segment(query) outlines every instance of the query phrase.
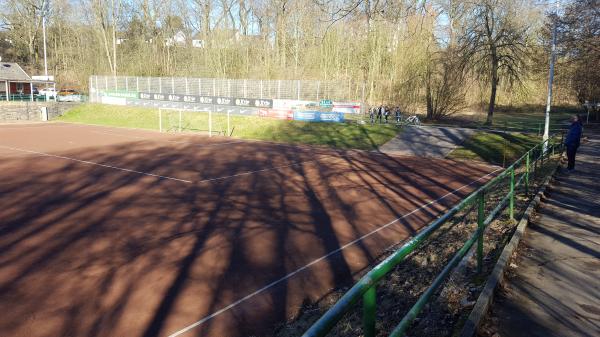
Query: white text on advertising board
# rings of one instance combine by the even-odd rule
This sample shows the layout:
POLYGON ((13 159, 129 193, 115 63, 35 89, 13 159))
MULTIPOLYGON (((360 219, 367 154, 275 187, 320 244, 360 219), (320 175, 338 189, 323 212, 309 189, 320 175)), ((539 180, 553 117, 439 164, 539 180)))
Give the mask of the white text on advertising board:
POLYGON ((326 121, 339 121, 339 114, 335 113, 321 113, 320 116, 321 120, 326 121))
POLYGON ((272 105, 272 101, 269 100, 257 99, 255 101, 255 106, 258 107, 271 107, 272 105))
POLYGON ((217 100, 217 104, 222 105, 230 105, 231 103, 231 99, 229 98, 222 97, 218 97, 217 100))
POLYGON ((212 104, 213 102, 213 98, 211 97, 200 96, 198 102, 202 104, 212 104))
POLYGON ((197 97, 195 96, 189 96, 187 95, 183 97, 184 102, 192 103, 196 103, 197 101, 197 97))
POLYGON ((251 103, 249 99, 241 98, 235 100, 235 105, 240 106, 250 106, 250 102, 251 103))

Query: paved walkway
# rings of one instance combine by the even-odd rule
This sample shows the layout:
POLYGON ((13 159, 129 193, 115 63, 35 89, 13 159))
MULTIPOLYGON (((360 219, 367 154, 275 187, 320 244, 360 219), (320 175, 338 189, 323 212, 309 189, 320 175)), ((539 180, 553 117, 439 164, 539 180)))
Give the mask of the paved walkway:
POLYGON ((419 127, 407 127, 398 135, 387 143, 380 147, 380 151, 396 155, 403 155, 427 157, 438 158, 444 158, 455 148, 460 145, 477 130, 460 128, 440 127, 421 126, 419 127))
MULTIPOLYGON (((548 197, 542 204, 537 215, 527 229, 518 251, 519 256, 509 270, 504 289, 498 295, 486 324, 494 332, 493 336, 541 336, 545 337, 560 336, 600 336, 600 133, 590 135, 590 142, 581 146, 576 163, 576 171, 570 174, 559 174, 557 181, 549 190, 548 197)), ((488 334, 491 330, 486 328, 488 334)))

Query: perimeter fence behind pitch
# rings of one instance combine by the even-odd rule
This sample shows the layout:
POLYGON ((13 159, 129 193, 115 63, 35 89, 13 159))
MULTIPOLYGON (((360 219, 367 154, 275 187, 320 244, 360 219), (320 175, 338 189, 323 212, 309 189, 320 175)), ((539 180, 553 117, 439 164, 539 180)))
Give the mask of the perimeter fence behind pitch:
POLYGON ((90 76, 90 100, 94 102, 100 102, 100 97, 104 91, 143 92, 187 95, 232 97, 241 98, 302 100, 317 101, 324 99, 342 101, 364 102, 365 96, 365 85, 361 82, 337 81, 293 80, 270 80, 230 79, 173 77, 140 77, 118 76, 90 76))

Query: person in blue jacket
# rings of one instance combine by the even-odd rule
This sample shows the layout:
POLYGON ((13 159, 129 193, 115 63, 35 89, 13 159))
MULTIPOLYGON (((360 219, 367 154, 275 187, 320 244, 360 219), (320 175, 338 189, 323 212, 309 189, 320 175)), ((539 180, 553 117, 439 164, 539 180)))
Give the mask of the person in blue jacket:
POLYGON ((566 148, 568 163, 567 168, 568 172, 573 171, 575 166, 575 158, 577 150, 579 146, 582 133, 582 124, 578 115, 574 115, 571 120, 571 126, 570 126, 564 143, 566 148))

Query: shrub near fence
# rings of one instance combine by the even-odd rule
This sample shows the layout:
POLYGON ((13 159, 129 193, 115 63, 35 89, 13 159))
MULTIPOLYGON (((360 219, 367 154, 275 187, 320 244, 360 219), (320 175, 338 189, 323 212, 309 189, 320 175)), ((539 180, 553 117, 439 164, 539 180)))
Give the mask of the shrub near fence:
POLYGON ((535 146, 502 172, 476 191, 472 193, 440 217, 426 227, 364 276, 348 291, 315 323, 302 335, 308 337, 324 336, 328 334, 344 315, 352 311, 357 303, 362 299, 363 325, 363 333, 365 337, 372 337, 376 335, 375 325, 376 321, 376 295, 378 283, 409 255, 423 245, 430 236, 461 212, 470 208, 476 212, 476 228, 468 238, 435 278, 431 284, 421 295, 399 323, 389 335, 394 337, 403 336, 424 307, 471 248, 476 244, 477 271, 481 272, 483 264, 483 244, 484 232, 487 226, 499 217, 503 210, 508 207, 508 216, 514 220, 514 214, 517 188, 522 188, 525 194, 529 196, 530 188, 530 178, 540 174, 544 161, 548 161, 554 154, 562 152, 562 143, 546 141, 535 146), (486 201, 494 199, 488 197, 501 188, 500 184, 508 184, 508 192, 499 198, 497 204, 486 206, 486 201), (492 209, 487 214, 485 209, 492 209))

